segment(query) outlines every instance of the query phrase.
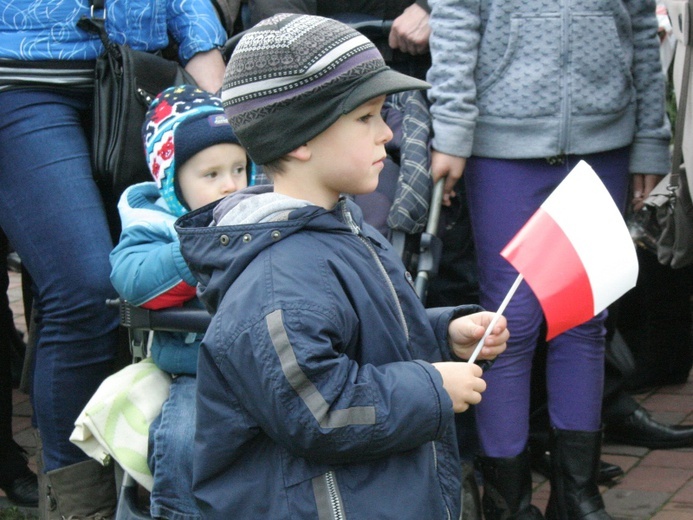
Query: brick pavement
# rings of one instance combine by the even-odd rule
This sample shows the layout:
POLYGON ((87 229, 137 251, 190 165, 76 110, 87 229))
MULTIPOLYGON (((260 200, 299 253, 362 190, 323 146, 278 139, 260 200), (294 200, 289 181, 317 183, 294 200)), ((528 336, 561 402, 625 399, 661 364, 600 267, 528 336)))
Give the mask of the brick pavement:
MULTIPOLYGON (((657 450, 614 444, 604 444, 602 459, 617 464, 624 469, 625 475, 607 487, 603 485, 602 490, 608 511, 615 520, 693 520, 693 448, 670 450, 657 450)), ((687 384, 658 388, 636 396, 643 406, 658 420, 673 424, 693 424, 693 375, 687 384)), ((16 390, 13 394, 14 412, 13 429, 16 441, 27 449, 31 456, 30 463, 32 469, 36 469, 34 458, 35 447, 31 426, 31 407, 28 396, 16 390)), ((19 276, 11 272, 9 294, 16 324, 21 331, 25 329, 19 276)), ((544 511, 549 495, 549 482, 538 474, 534 474, 534 503, 544 511)), ((9 507, 9 503, 0 490, 0 509, 9 507)))

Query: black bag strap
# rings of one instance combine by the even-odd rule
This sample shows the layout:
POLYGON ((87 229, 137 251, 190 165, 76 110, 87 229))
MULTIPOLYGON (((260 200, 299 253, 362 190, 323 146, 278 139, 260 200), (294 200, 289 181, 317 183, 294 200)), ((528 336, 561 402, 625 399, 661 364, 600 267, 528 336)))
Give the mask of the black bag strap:
MULTIPOLYGON (((683 74, 677 111, 672 158, 672 166, 670 179, 670 183, 668 188, 673 195, 679 186, 679 177, 683 161, 682 150, 682 146, 690 80, 691 60, 691 48, 693 45, 693 32, 689 28, 688 32, 685 36, 683 74)), ((686 5, 689 24, 693 19, 693 8, 690 2, 686 5)))
POLYGON ((110 51, 113 46, 108 36, 105 25, 106 15, 105 4, 105 0, 90 0, 91 6, 91 12, 89 17, 83 15, 77 23, 77 27, 88 32, 98 34, 105 48, 110 51), (97 11, 102 12, 101 16, 96 16, 97 11))

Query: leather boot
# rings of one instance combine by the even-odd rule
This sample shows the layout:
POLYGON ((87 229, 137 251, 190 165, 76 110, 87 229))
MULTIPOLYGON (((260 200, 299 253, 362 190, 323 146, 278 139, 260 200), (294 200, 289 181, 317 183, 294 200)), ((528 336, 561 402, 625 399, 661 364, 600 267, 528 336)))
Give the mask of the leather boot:
POLYGON ((484 516, 485 520, 539 520, 543 519, 541 512, 531 504, 532 486, 529 452, 526 450, 517 456, 504 458, 478 457, 477 464, 483 476, 484 484, 484 491, 482 501, 484 516))
POLYGON ((51 512, 48 506, 48 496, 49 488, 48 479, 44 472, 42 443, 39 430, 35 428, 34 435, 36 443, 36 459, 38 483, 38 514, 39 520, 61 520, 56 511, 51 517, 51 512))
POLYGON ((89 520, 109 520, 114 518, 117 500, 114 469, 112 465, 103 466, 94 459, 88 460, 45 473, 47 480, 47 501, 48 519, 89 520))
POLYGON ((551 491, 546 513, 547 520, 613 520, 607 513, 597 484, 602 436, 601 431, 589 432, 553 429, 551 439, 551 491))

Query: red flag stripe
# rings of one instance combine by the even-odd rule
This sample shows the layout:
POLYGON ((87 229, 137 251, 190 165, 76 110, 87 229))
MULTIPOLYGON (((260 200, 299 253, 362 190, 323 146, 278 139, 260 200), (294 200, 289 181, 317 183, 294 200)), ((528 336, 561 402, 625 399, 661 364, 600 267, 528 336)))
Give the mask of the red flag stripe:
POLYGON ((548 325, 547 339, 551 339, 563 332, 592 318, 595 314, 593 293, 588 275, 573 245, 561 228, 544 208, 539 208, 501 253, 523 276, 540 302, 548 325))

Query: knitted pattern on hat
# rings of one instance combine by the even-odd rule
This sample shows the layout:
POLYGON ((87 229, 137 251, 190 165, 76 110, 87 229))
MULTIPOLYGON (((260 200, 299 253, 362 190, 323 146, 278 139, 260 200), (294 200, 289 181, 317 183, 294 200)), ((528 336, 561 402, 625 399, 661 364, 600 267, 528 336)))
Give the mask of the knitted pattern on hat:
POLYGON ((143 139, 148 166, 164 200, 172 213, 177 216, 185 214, 189 209, 179 193, 176 180, 176 169, 196 153, 214 144, 225 143, 238 144, 238 140, 233 132, 224 113, 220 99, 196 87, 189 85, 181 85, 166 89, 157 96, 148 109, 142 131, 143 139))
POLYGON ((227 116, 242 144, 256 164, 264 164, 282 156, 316 136, 337 120, 339 116, 355 108, 350 97, 357 88, 376 77, 380 78, 360 104, 378 95, 416 88, 426 88, 425 83, 394 72, 387 67, 380 53, 370 40, 349 26, 338 21, 317 16, 289 14, 279 14, 267 19, 250 29, 238 43, 227 66, 222 91, 222 99, 227 116))

